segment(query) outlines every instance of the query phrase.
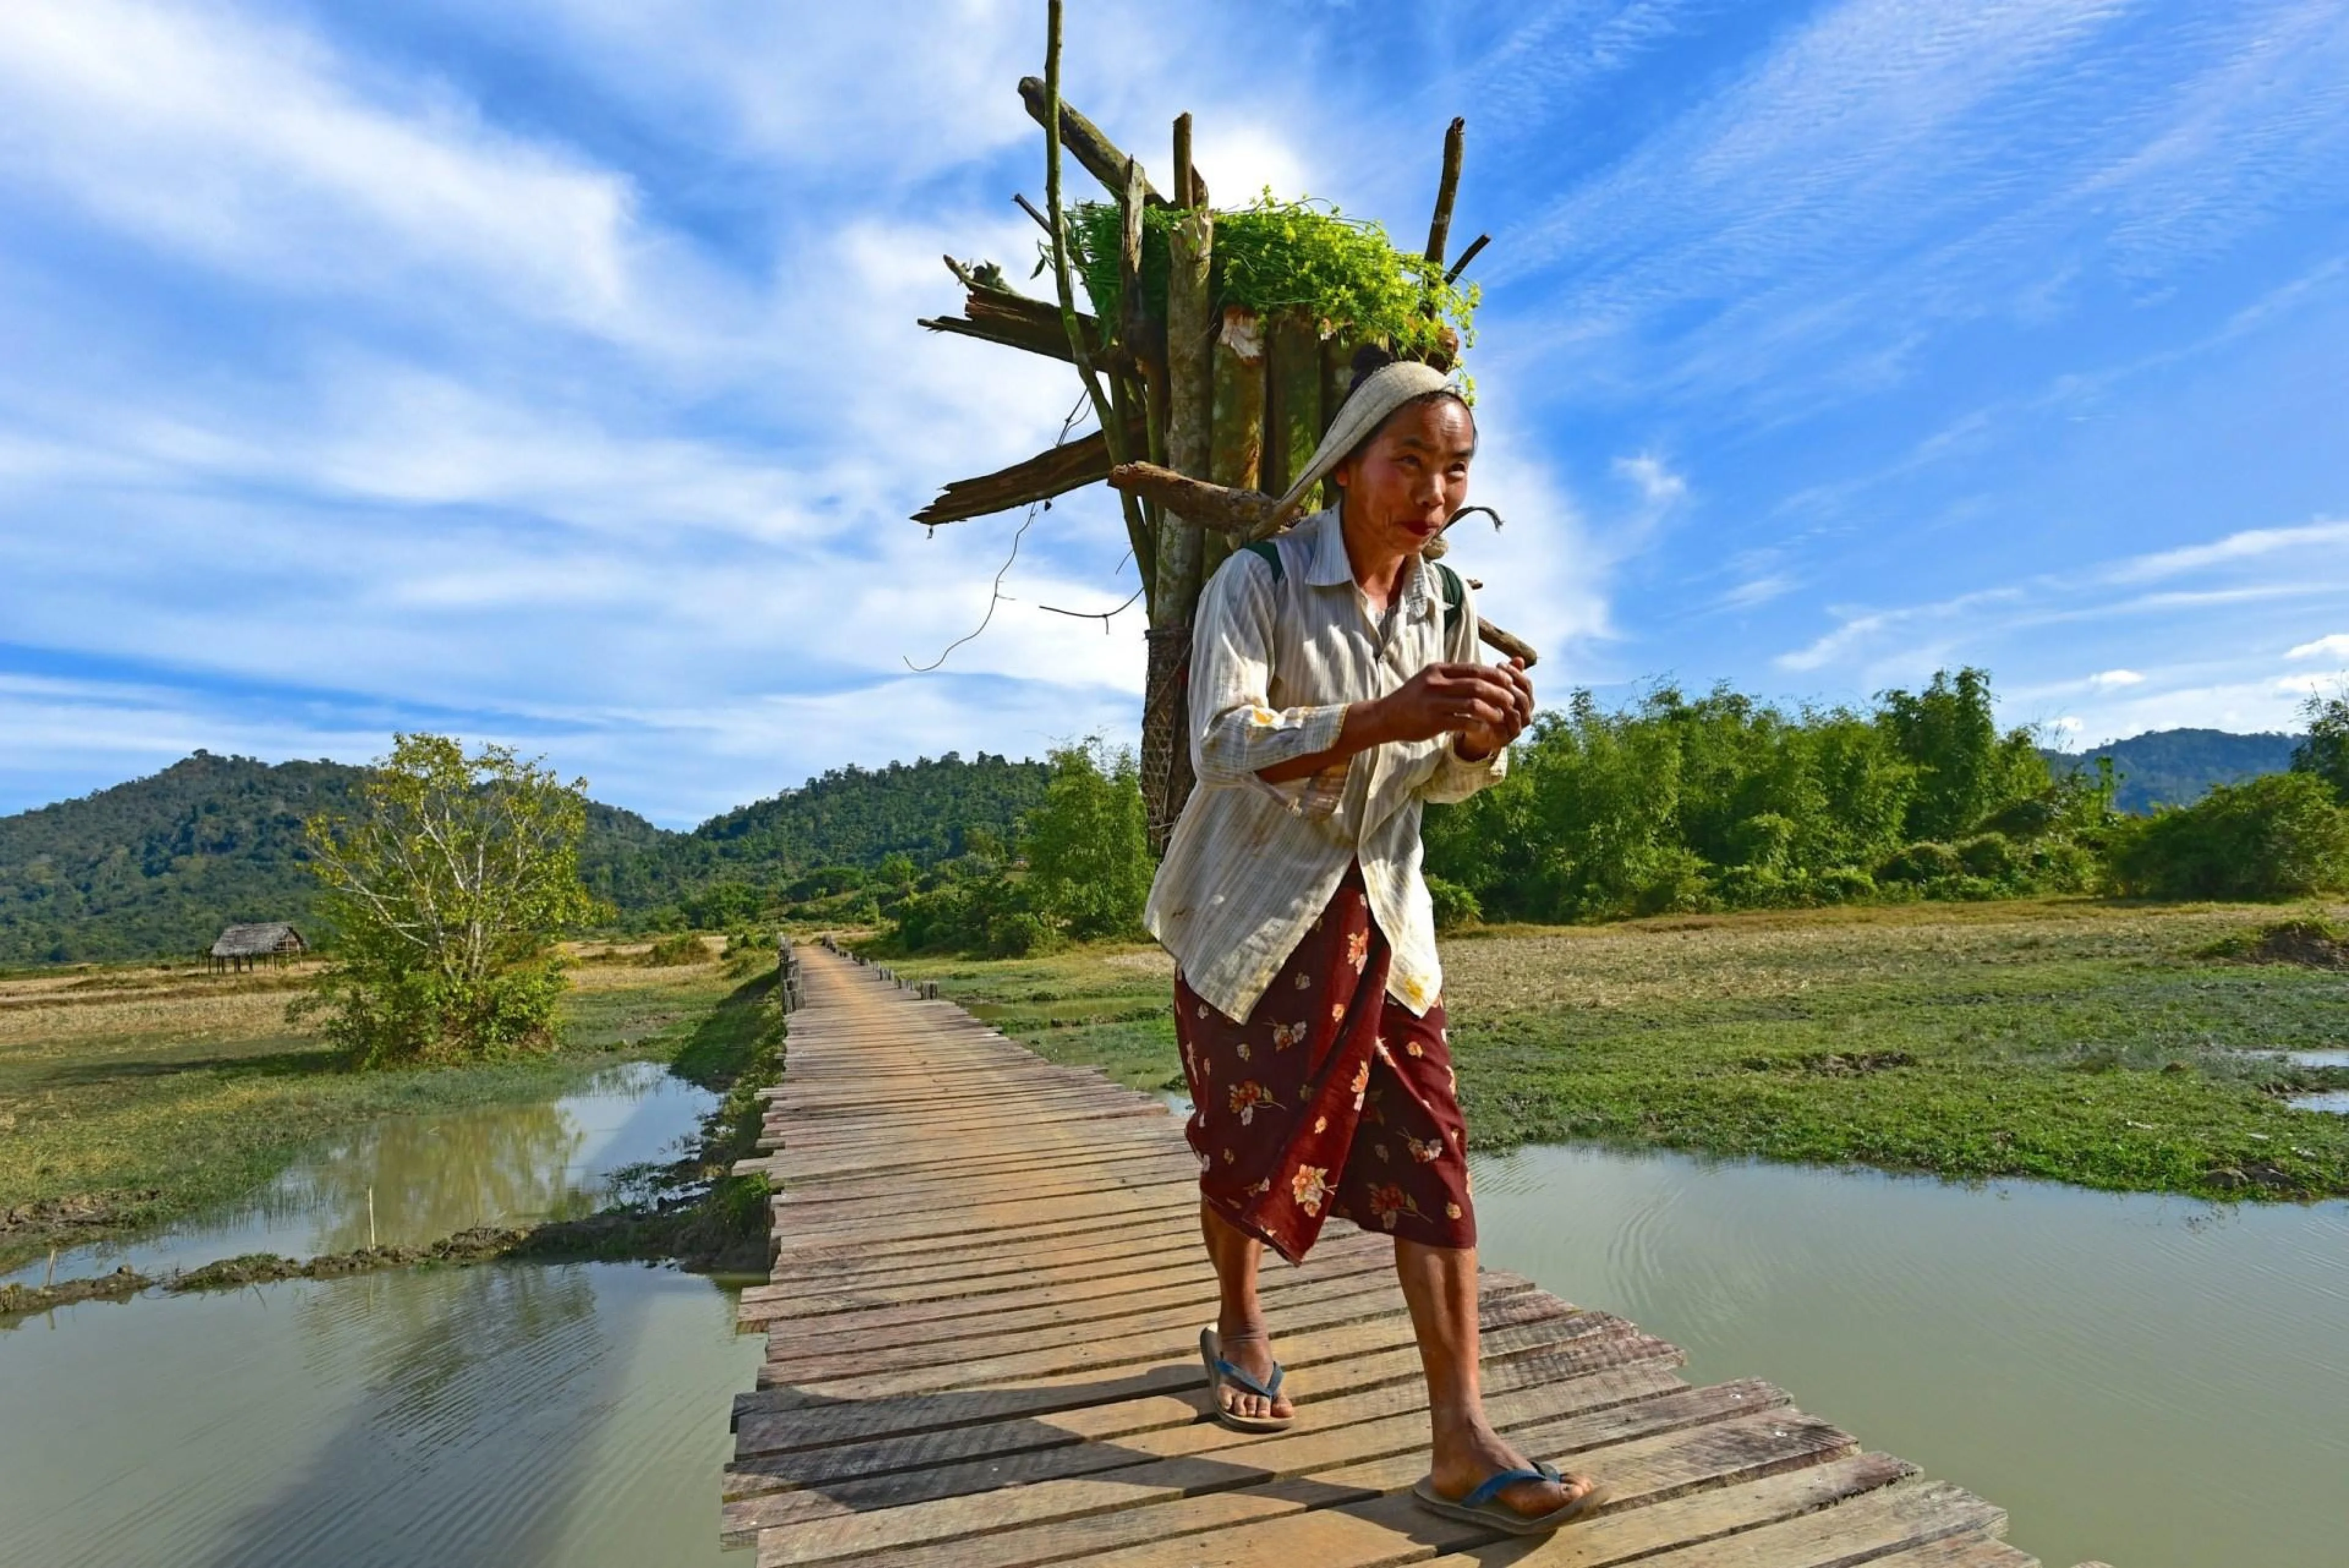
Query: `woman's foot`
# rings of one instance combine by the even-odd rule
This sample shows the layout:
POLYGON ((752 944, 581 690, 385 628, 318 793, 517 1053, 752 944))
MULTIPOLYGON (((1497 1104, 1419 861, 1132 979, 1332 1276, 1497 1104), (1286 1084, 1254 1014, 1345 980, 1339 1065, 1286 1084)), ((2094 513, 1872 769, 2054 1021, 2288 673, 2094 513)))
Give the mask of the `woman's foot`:
MULTIPOLYGON (((1445 1499, 1462 1499, 1494 1475, 1511 1469, 1532 1468, 1526 1457, 1487 1427, 1481 1425, 1437 1440, 1431 1473, 1433 1489, 1445 1499)), ((1497 1501, 1524 1518, 1539 1518, 1589 1496, 1599 1485, 1592 1478, 1567 1471, 1560 1481, 1527 1480, 1512 1484, 1495 1495, 1497 1501)))
MULTIPOLYGON (((1268 1332, 1260 1323, 1234 1325, 1219 1316, 1217 1336, 1221 1358, 1249 1375, 1260 1384, 1269 1381, 1276 1363, 1268 1332)), ((1269 1399, 1226 1380, 1219 1385, 1223 1406, 1229 1414, 1254 1418, 1287 1418, 1294 1416, 1294 1407, 1285 1394, 1269 1399)))

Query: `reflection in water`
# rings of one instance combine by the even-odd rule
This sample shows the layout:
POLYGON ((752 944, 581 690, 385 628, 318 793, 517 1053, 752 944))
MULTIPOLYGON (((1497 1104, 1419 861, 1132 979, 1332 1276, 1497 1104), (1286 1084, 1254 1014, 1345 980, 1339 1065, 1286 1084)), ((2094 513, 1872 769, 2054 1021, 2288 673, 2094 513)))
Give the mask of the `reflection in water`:
POLYGON ((1563 1147, 1475 1160, 1481 1248, 1487 1264, 1529 1275, 1569 1300, 1621 1313, 1690 1351, 1689 1376, 1705 1381, 1759 1375, 1787 1387, 1806 1409, 2010 1509, 2013 1543, 2054 1564, 2097 1558, 2144 1568, 2240 1563, 2293 1568, 2341 1563, 2336 1500, 2349 1453, 2349 1205, 2212 1207, 2187 1200, 2023 1183, 1973 1189, 1920 1179, 1563 1147))
MULTIPOLYGON (((639 1062, 600 1072, 581 1089, 554 1101, 386 1118, 311 1152, 247 1200, 136 1242, 94 1245, 60 1253, 58 1277, 104 1272, 124 1262, 151 1276, 259 1250, 300 1256, 353 1250, 369 1244, 371 1194, 375 1238, 385 1245, 424 1245, 469 1227, 575 1217, 599 1207, 616 1168, 675 1153, 716 1097, 652 1063, 639 1062)), ((0 1279, 36 1282, 47 1269, 46 1260, 0 1279)))
POLYGON ((0 1342, 0 1378, 13 1418, 0 1426, 0 1564, 374 1565, 565 1563, 585 1568, 718 1563, 717 1477, 730 1447, 724 1420, 730 1397, 754 1378, 759 1341, 733 1334, 730 1296, 699 1278, 639 1266, 513 1264, 288 1282, 243 1293, 67 1308, 0 1342))

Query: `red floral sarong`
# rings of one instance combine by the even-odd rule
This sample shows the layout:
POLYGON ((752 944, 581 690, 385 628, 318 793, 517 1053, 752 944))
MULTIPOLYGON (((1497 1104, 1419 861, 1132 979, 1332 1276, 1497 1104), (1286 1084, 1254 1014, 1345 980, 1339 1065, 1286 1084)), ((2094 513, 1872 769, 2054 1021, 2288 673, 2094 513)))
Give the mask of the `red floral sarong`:
POLYGON ((1230 1021, 1175 979, 1176 1024, 1194 1112, 1185 1131, 1201 1163, 1202 1196, 1221 1216, 1296 1262, 1305 1257, 1330 1215, 1350 1219, 1362 1228, 1439 1247, 1473 1247, 1475 1231, 1464 1156, 1464 1136, 1440 1000, 1420 1017, 1385 993, 1391 950, 1371 918, 1358 866, 1353 867, 1245 1023, 1230 1021))

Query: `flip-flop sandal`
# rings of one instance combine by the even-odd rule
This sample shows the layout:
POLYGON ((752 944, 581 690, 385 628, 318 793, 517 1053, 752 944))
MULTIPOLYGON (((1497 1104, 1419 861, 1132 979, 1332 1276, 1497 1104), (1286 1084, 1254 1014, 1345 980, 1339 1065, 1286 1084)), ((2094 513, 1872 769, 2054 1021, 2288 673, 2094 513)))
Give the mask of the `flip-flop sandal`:
POLYGON ((1220 1339, 1215 1326, 1203 1328, 1199 1344, 1216 1418, 1227 1428, 1248 1433, 1276 1433, 1289 1429, 1295 1417, 1256 1417, 1238 1414, 1226 1407, 1221 1397, 1225 1384, 1229 1384, 1269 1400, 1277 1399, 1285 1378, 1285 1368, 1276 1361, 1268 1379, 1259 1382, 1253 1375, 1220 1357, 1220 1339))
POLYGON ((1606 1487, 1594 1484, 1588 1491, 1547 1514, 1526 1516, 1498 1500, 1498 1493, 1509 1486, 1527 1481, 1564 1482, 1565 1477, 1551 1464, 1541 1462, 1529 1469, 1511 1469, 1493 1475, 1459 1500, 1445 1499, 1434 1490, 1432 1474, 1414 1484, 1412 1493, 1420 1505, 1442 1516, 1489 1527, 1512 1535, 1545 1534, 1556 1530, 1606 1501, 1606 1487))

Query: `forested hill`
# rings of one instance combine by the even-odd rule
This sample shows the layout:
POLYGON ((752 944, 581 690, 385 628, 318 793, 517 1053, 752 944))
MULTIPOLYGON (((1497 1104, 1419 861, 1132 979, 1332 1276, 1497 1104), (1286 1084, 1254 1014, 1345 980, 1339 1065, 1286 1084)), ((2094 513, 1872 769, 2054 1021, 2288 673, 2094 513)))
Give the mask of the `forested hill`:
MULTIPOLYGON (((74 799, 0 819, 0 962, 121 958, 201 951, 231 920, 308 919, 316 887, 305 864, 303 821, 319 810, 344 810, 364 769, 336 763, 299 761, 275 764, 200 751, 156 774, 74 799)), ((678 838, 630 812, 592 802, 584 861, 591 884, 609 885, 612 868, 678 838)))
POLYGON ((801 787, 713 818, 698 827, 672 856, 679 864, 735 867, 786 866, 802 870, 825 865, 874 866, 890 854, 904 854, 922 867, 965 852, 968 832, 980 828, 1008 838, 1019 815, 1040 803, 1050 774, 1049 764, 981 753, 968 762, 951 752, 943 757, 870 770, 854 767, 829 772, 801 787))
MULTIPOLYGON (((316 887, 305 866, 302 822, 315 812, 345 807, 363 768, 328 762, 264 763, 199 752, 155 775, 0 820, 0 962, 36 962, 198 953, 232 920, 309 919, 316 887)), ((771 799, 723 815, 688 835, 666 831, 629 811, 592 802, 581 870, 590 888, 628 915, 641 915, 719 878, 771 887, 802 870, 843 863, 870 867, 895 851, 926 863, 959 851, 966 829, 983 826, 1007 835, 1019 814, 1040 800, 1046 767, 983 755, 968 763, 953 754, 937 761, 833 772, 771 799)))
POLYGON ((2276 733, 2241 734, 2215 730, 2184 728, 2147 732, 2076 753, 2047 752, 2051 767, 2060 772, 2075 766, 2093 770, 2098 756, 2110 756, 2120 779, 2116 804, 2124 811, 2144 814, 2159 805, 2186 805, 2199 800, 2211 786, 2289 769, 2298 737, 2276 733))

